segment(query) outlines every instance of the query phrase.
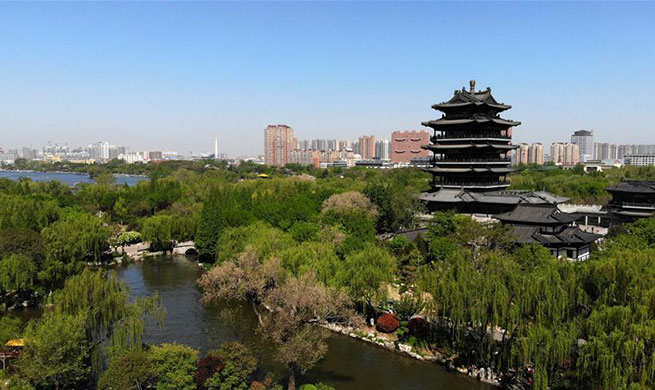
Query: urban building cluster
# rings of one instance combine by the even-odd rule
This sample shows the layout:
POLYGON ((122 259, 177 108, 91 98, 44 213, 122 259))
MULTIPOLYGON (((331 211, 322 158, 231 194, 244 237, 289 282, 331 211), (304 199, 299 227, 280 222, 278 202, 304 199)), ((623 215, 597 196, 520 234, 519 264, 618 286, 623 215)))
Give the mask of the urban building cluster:
POLYGON ((587 165, 594 165, 603 164, 607 166, 634 165, 638 166, 655 165, 655 144, 618 144, 594 142, 594 132, 589 130, 578 130, 573 133, 569 142, 553 142, 550 147, 550 154, 545 154, 546 150, 541 143, 528 144, 524 143, 520 144, 517 152, 513 157, 513 163, 518 164, 534 164, 541 165, 548 162, 561 166, 568 167, 574 166, 580 163, 587 165))
POLYGON ((61 145, 51 143, 39 149, 31 147, 23 147, 19 149, 10 149, 4 150, 0 148, 0 163, 5 164, 12 164, 18 159, 55 162, 62 161, 67 161, 73 163, 105 163, 115 159, 122 160, 128 163, 143 163, 151 161, 157 161, 179 159, 183 158, 177 152, 171 151, 129 151, 128 147, 113 145, 108 142, 103 141, 93 143, 89 145, 81 147, 71 147, 66 144, 61 145))
POLYGON ((429 156, 427 151, 421 147, 429 143, 429 134, 426 130, 396 131, 391 134, 391 139, 379 139, 374 135, 363 135, 354 141, 346 140, 328 139, 298 140, 290 126, 283 124, 267 125, 264 131, 264 163, 275 166, 283 166, 290 163, 320 167, 347 167, 354 166, 391 167, 414 165, 425 165, 429 156))

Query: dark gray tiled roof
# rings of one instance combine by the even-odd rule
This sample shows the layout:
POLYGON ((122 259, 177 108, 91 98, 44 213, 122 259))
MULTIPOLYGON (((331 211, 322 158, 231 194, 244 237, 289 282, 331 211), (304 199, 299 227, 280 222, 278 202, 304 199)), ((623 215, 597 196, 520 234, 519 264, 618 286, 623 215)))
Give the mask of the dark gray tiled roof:
POLYGON ((542 233, 541 234, 539 226, 514 226, 514 233, 516 241, 520 243, 538 243, 546 246, 551 245, 580 244, 588 244, 596 241, 602 236, 598 234, 590 233, 581 230, 576 226, 569 226, 561 232, 556 234, 542 233))
POLYGON ((655 194, 655 181, 622 181, 606 189, 611 192, 623 192, 642 193, 646 193, 655 194))
POLYGON ((542 191, 533 192, 510 190, 482 192, 474 192, 463 189, 440 189, 439 191, 422 193, 420 199, 430 202, 459 203, 476 202, 498 204, 517 204, 521 203, 534 204, 556 204, 563 203, 569 200, 568 198, 559 196, 542 191))
POLYGON ((509 212, 495 215, 495 218, 507 223, 516 223, 532 225, 557 225, 568 224, 578 219, 578 215, 565 213, 561 211, 553 204, 518 204, 516 208, 509 212))

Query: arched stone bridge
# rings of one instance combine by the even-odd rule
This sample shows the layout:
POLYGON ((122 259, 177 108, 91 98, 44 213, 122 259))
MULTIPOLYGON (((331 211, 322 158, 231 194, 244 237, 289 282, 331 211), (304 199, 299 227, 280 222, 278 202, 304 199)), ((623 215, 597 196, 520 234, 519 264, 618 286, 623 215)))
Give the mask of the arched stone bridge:
POLYGON ((184 242, 180 242, 176 244, 172 251, 173 254, 177 254, 188 255, 197 254, 197 249, 196 249, 194 241, 186 241, 184 242))

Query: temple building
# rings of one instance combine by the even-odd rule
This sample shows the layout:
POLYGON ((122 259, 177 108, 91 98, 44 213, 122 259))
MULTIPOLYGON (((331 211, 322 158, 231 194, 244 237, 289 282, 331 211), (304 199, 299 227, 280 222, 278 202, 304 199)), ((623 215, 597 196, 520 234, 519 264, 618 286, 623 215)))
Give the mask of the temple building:
POLYGON ((601 235, 583 231, 573 223, 580 217, 578 215, 561 212, 556 205, 543 204, 539 205, 529 204, 519 204, 516 208, 509 212, 495 215, 494 217, 504 224, 513 226, 517 244, 538 243, 549 249, 553 255, 575 261, 585 260, 590 256, 592 244, 600 239, 601 235))
POLYGON ((455 91, 454 95, 449 101, 433 105, 434 109, 442 112, 442 118, 422 123, 423 125, 432 128, 434 132, 429 144, 422 147, 432 152, 431 166, 423 170, 432 174, 431 190, 422 194, 421 199, 425 201, 430 211, 452 209, 464 213, 492 214, 510 211, 520 203, 551 204, 563 203, 569 199, 546 193, 530 193, 523 191, 506 191, 509 184, 507 176, 515 170, 511 165, 511 152, 519 146, 511 144, 512 128, 521 124, 520 122, 501 118, 499 114, 512 106, 499 102, 492 96, 490 88, 480 91, 475 91, 475 81, 471 80, 469 90, 455 91))
POLYGON ((612 219, 612 224, 615 225, 633 222, 641 218, 645 218, 653 216, 655 209, 655 181, 622 181, 617 184, 606 189, 612 194, 612 198, 606 208, 612 219))

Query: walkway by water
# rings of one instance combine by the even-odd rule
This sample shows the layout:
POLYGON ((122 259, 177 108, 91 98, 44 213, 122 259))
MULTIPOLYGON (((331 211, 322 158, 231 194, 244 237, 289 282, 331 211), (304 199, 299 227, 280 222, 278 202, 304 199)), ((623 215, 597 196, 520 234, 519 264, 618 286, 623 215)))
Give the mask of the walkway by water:
MULTIPOLYGON (((160 330, 154 321, 148 323, 145 338, 147 343, 177 342, 190 345, 205 352, 218 347, 225 341, 239 340, 253 349, 262 360, 262 372, 274 372, 281 381, 284 377, 285 368, 274 362, 273 350, 264 344, 256 330, 256 320, 249 307, 225 304, 204 306, 199 301, 200 293, 196 287, 196 280, 200 275, 201 271, 197 264, 183 256, 168 257, 116 267, 119 277, 129 285, 133 295, 142 296, 158 292, 168 313, 164 328, 160 330)), ((322 381, 340 390, 489 390, 495 388, 468 377, 448 372, 443 368, 432 363, 419 361, 343 335, 333 334, 329 340, 329 352, 316 368, 301 378, 300 383, 322 381)))
MULTIPOLYGON (((0 178, 5 178, 13 180, 18 180, 24 177, 30 178, 33 181, 40 182, 44 182, 56 180, 70 186, 80 183, 94 183, 94 181, 88 174, 84 173, 49 172, 19 171, 12 171, 0 170, 0 178)), ((148 180, 148 178, 143 176, 115 175, 116 183, 121 185, 126 184, 132 186, 143 180, 148 180)))

